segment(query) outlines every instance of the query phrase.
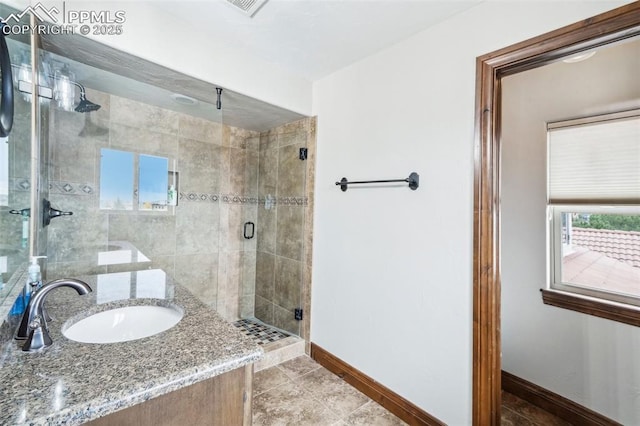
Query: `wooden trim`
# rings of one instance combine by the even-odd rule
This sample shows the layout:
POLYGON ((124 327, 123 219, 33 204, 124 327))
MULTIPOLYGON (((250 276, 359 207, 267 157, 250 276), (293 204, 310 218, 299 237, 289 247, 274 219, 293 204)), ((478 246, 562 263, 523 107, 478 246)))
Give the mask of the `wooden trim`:
POLYGON ((607 319, 635 326, 640 326, 640 308, 627 306, 620 304, 608 303, 591 298, 577 296, 570 293, 545 289, 541 289, 542 299, 545 304, 607 319))
POLYGON ((504 390, 532 404, 537 406, 550 413, 572 424, 579 425, 620 426, 620 424, 611 419, 544 388, 502 370, 502 382, 504 390))
POLYGON ((489 53, 477 59, 475 133, 474 182, 473 291, 473 392, 472 413, 473 424, 479 426, 500 425, 500 279, 499 236, 500 162, 500 79, 505 76, 541 66, 565 56, 610 43, 616 40, 631 37, 640 33, 640 0, 627 5, 520 43, 489 53))
POLYGON ((356 388, 395 415, 410 425, 430 425, 439 426, 445 424, 394 392, 335 356, 314 343, 311 343, 311 357, 324 367, 338 376, 356 388))

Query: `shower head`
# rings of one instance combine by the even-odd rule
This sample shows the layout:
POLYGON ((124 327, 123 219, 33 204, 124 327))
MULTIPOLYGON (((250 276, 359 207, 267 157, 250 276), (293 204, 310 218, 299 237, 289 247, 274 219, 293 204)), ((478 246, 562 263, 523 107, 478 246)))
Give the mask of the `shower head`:
POLYGON ((80 88, 80 100, 79 104, 75 108, 75 112, 85 113, 95 111, 101 108, 101 106, 90 101, 86 100, 86 94, 84 86, 78 83, 74 83, 80 88))

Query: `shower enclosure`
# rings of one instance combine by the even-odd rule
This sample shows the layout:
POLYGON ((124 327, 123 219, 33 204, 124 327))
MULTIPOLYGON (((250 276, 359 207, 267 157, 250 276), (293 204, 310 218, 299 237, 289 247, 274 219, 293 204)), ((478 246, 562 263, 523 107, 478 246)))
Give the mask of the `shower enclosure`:
MULTIPOLYGON (((253 317, 293 334, 308 338, 308 318, 313 190, 312 180, 315 154, 315 120, 222 89, 218 102, 217 87, 74 35, 56 35, 43 39, 37 54, 39 65, 52 75, 66 73, 75 94, 71 106, 56 99, 39 99, 39 142, 40 156, 38 189, 31 194, 39 201, 47 199, 53 215, 48 225, 39 222, 32 242, 34 254, 46 255, 46 280, 100 273, 120 273, 134 284, 113 292, 135 292, 135 276, 138 270, 161 269, 230 321, 253 317)), ((61 83, 55 76, 50 83, 56 88, 61 83)))

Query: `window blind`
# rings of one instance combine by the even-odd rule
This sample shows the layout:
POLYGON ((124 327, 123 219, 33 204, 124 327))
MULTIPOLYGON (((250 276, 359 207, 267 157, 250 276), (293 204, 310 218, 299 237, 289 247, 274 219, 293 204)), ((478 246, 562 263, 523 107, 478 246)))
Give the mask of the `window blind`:
POLYGON ((640 204, 640 114, 630 117, 565 126, 554 124, 548 126, 548 195, 549 203, 556 204, 586 203, 631 204, 640 204))

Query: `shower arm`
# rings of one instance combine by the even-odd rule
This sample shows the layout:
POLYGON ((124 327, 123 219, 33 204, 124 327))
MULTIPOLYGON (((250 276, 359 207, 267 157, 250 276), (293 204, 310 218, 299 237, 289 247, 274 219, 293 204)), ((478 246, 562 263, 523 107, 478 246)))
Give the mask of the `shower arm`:
POLYGON ((86 91, 84 86, 79 83, 75 82, 76 81, 68 80, 80 89, 80 98, 81 100, 86 99, 86 91))

